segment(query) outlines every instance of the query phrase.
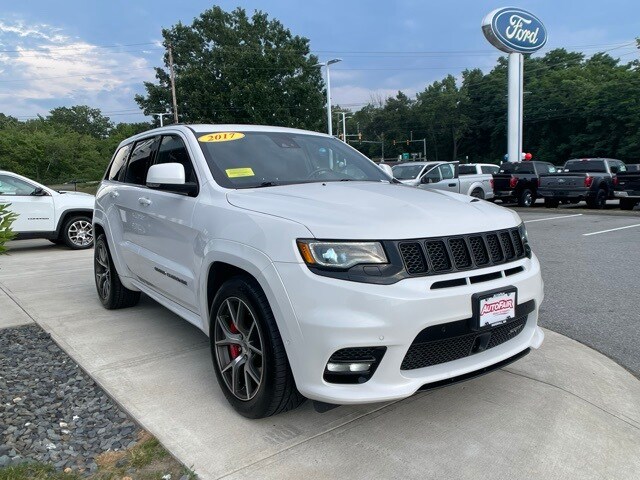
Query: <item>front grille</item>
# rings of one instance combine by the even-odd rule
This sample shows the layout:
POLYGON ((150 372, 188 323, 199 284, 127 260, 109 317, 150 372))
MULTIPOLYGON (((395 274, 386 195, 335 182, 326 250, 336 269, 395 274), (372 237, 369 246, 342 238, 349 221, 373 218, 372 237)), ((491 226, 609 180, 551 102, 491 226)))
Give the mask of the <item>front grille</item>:
POLYGON ((477 233, 465 236, 423 239, 399 242, 397 245, 406 270, 411 275, 432 275, 502 264, 524 258, 526 253, 518 228, 506 230, 497 232, 477 233))
POLYGON ((427 268, 423 252, 418 243, 413 242, 411 243, 402 243, 399 245, 400 251, 404 261, 408 274, 419 274, 427 272, 427 268))
POLYGON ((419 334, 410 347, 401 365, 401 370, 411 370, 440 364, 460 359, 497 346, 516 337, 524 329, 527 319, 527 314, 504 324, 486 330, 476 331, 469 331, 466 320, 452 324, 450 329, 452 332, 452 336, 443 336, 441 332, 446 330, 446 326, 429 327, 419 334), (460 334, 462 329, 468 333, 460 334))
POLYGON ((451 262, 444 242, 440 240, 436 241, 426 241, 426 247, 427 253, 431 264, 435 272, 443 272, 451 269, 451 262))

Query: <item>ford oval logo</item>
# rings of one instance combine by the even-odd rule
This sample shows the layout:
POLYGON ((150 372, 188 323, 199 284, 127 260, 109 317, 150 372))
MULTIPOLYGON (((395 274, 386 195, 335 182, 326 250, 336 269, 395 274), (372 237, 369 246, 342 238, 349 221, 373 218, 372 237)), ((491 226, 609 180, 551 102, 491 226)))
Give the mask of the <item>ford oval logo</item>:
POLYGON ((497 48, 508 53, 532 53, 544 46, 547 40, 547 34, 545 26, 536 16, 522 9, 510 7, 495 9, 485 17, 482 24, 483 33, 489 42, 497 48))

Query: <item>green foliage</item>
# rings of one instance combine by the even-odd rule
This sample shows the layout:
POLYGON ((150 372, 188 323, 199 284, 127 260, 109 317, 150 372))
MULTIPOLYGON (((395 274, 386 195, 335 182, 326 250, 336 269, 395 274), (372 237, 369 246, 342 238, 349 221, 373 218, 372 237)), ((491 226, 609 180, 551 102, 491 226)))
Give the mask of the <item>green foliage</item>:
POLYGON ((145 123, 112 125, 108 118, 103 116, 99 110, 83 106, 55 108, 47 117, 21 122, 14 118, 0 114, 0 169, 7 170, 26 176, 42 183, 62 183, 73 179, 86 181, 97 180, 101 178, 110 159, 118 144, 127 137, 149 129, 152 125, 145 123))
POLYGON ((11 228, 12 223, 18 216, 14 213, 9 211, 8 208, 11 204, 0 204, 0 254, 5 253, 6 249, 4 244, 14 238, 15 236, 11 228))
MULTIPOLYGON (((321 130, 323 125, 323 83, 317 57, 310 55, 309 39, 294 35, 277 20, 270 20, 264 12, 256 11, 250 18, 242 7, 228 13, 216 6, 204 12, 189 25, 178 23, 169 29, 163 30, 164 43, 173 47, 179 118, 183 123, 238 123, 267 124, 321 130)), ((146 95, 136 95, 136 100, 146 114, 172 110, 168 64, 168 55, 164 55, 166 68, 156 68, 157 83, 145 82, 146 95)))
POLYGON ((52 110, 47 118, 50 122, 62 126, 66 126, 72 131, 80 134, 89 135, 98 138, 105 138, 109 133, 113 125, 109 118, 102 115, 99 109, 92 108, 84 105, 69 107, 59 107, 52 110))
MULTIPOLYGON (((541 57, 525 58, 524 137, 523 150, 534 154, 534 158, 560 164, 569 158, 589 156, 607 156, 633 163, 640 161, 640 61, 623 64, 603 52, 586 59, 583 54, 556 49, 541 57)), ((507 98, 507 60, 502 56, 495 67, 486 74, 478 69, 464 71, 460 82, 450 75, 429 85, 412 100, 400 92, 397 96, 377 105, 371 104, 355 113, 348 126, 349 133, 353 133, 355 122, 359 123, 365 139, 378 139, 383 132, 386 140, 385 156, 393 157, 403 152, 420 152, 423 144, 397 142, 394 147, 392 140, 406 140, 412 133, 414 139, 427 138, 427 158, 434 160, 456 160, 469 156, 470 161, 500 162, 506 152, 507 98)), ((359 145, 356 140, 352 145, 369 155, 379 156, 379 146, 359 145)))

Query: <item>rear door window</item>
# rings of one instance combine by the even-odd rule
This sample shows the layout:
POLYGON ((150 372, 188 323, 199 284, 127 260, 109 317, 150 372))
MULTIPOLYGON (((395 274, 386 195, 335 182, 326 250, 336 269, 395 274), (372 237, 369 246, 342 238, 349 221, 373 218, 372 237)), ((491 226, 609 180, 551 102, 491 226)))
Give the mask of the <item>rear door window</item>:
POLYGON ((155 137, 147 139, 141 140, 135 143, 127 167, 124 182, 137 185, 145 185, 147 172, 153 160, 153 158, 158 142, 158 137, 155 137))
POLYGON ((498 173, 499 169, 499 167, 497 166, 481 166, 481 170, 483 174, 493 174, 498 173))

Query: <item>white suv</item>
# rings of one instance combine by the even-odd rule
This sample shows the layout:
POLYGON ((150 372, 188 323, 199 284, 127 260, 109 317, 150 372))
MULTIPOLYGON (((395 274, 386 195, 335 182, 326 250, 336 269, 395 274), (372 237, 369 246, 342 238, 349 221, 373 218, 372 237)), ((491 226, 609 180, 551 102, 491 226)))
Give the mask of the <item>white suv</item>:
POLYGON ((12 225, 12 230, 16 235, 16 239, 45 238, 56 244, 64 244, 73 249, 86 249, 93 246, 92 220, 94 201, 94 196, 85 193, 54 190, 27 178, 8 171, 0 171, 0 204, 9 204, 9 210, 18 216, 12 225))
POLYGON ((310 397, 318 410, 335 405, 386 401, 410 396, 419 390, 450 384, 508 364, 542 345, 543 333, 536 323, 544 292, 539 263, 530 250, 524 226, 516 213, 476 198, 440 191, 424 191, 399 184, 358 151, 329 136, 295 129, 241 125, 177 125, 149 131, 124 141, 118 148, 97 193, 94 219, 95 241, 95 278, 99 296, 106 309, 133 306, 142 291, 205 332, 210 338, 214 368, 221 387, 230 403, 243 416, 258 418, 289 410, 310 397))

